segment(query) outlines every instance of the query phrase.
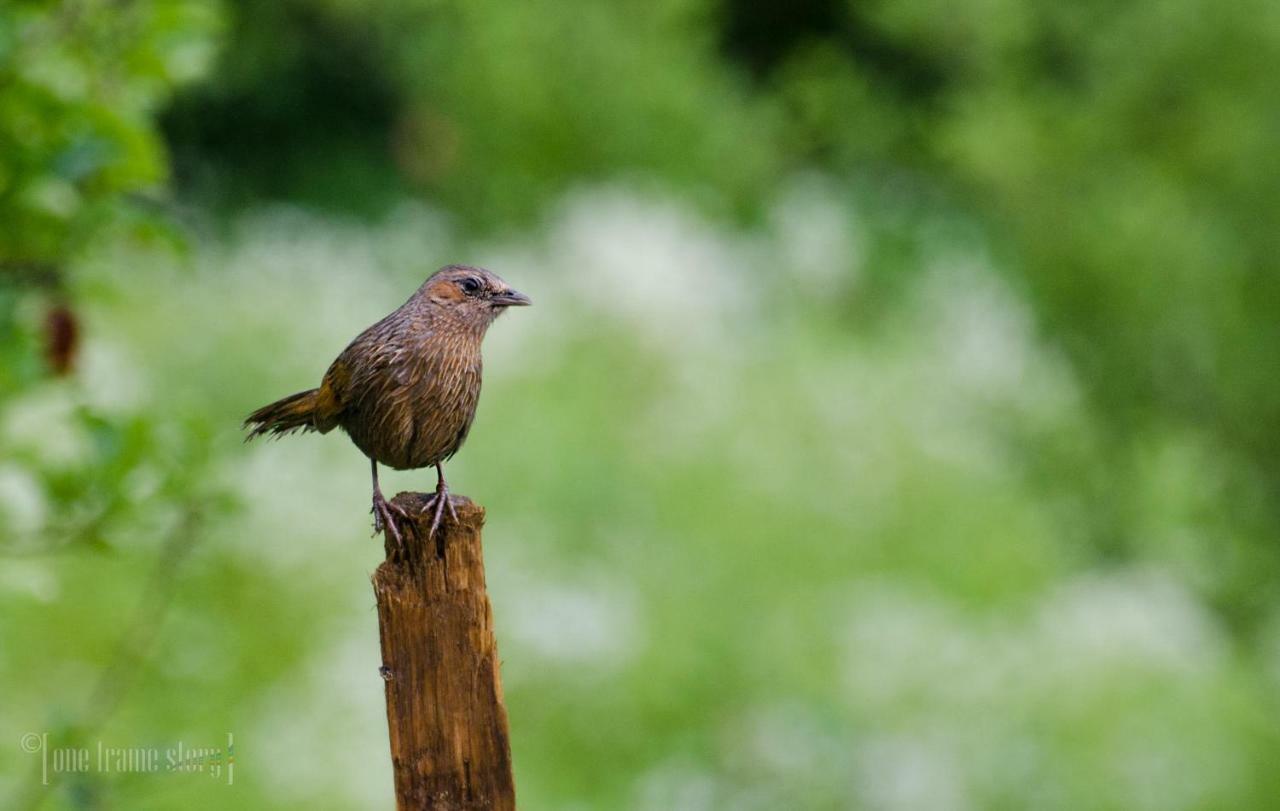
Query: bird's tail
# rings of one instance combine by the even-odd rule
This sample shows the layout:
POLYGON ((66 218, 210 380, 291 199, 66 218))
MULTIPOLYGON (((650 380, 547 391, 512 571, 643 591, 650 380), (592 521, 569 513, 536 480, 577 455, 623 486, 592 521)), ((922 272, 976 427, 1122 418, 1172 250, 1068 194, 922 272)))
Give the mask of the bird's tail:
POLYGON ((318 397, 318 389, 313 389, 289 396, 258 409, 248 416, 244 423, 243 427, 247 429, 251 428, 246 441, 261 435, 284 435, 297 431, 308 431, 315 430, 314 413, 318 397))

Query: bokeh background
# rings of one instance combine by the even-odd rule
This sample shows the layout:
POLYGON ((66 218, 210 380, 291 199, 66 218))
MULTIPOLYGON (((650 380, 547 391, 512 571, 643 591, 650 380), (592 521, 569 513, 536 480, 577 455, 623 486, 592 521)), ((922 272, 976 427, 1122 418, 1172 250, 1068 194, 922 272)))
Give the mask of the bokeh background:
MULTIPOLYGON (((311 385, 356 332, 400 303, 434 267, 457 260, 491 266, 537 303, 498 321, 487 342, 485 391, 470 443, 449 467, 451 485, 489 507, 486 548, 522 808, 535 809, 1107 809, 1132 810, 1280 808, 1280 103, 1280 6, 1270 0, 918 0, 446 2, 442 0, 7 0, 0 9, 0 805, 18 808, 390 808, 391 782, 371 585, 382 544, 369 538, 367 464, 340 434, 243 446, 238 422, 252 407, 311 385), (216 746, 235 734, 235 785, 196 775, 80 773, 42 787, 19 740, 34 731, 60 746, 216 746)), ((427 472, 386 475, 391 490, 430 488, 427 472)))

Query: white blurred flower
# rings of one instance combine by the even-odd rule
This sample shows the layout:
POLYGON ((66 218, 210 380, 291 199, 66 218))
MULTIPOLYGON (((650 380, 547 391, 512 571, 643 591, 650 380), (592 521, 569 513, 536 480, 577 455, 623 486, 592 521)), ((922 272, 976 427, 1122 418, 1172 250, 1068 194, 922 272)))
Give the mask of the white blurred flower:
POLYGON ((838 730, 800 702, 780 702, 747 709, 740 721, 727 730, 725 744, 728 751, 726 759, 736 773, 750 774, 769 782, 809 784, 818 789, 819 783, 847 770, 853 759, 847 737, 838 734, 838 730))
POLYGON ((1066 361, 1037 339, 1029 306, 1008 287, 987 258, 979 255, 947 254, 935 258, 917 290, 917 329, 932 339, 931 355, 937 359, 937 374, 979 405, 997 401, 1025 408, 1049 405, 1070 406, 1078 402, 1074 381, 1066 361))
POLYGON ((708 343, 719 347, 728 319, 748 309, 756 285, 752 283, 749 254, 736 239, 703 223, 693 212, 672 201, 652 201, 620 188, 597 188, 570 195, 546 242, 557 269, 572 281, 567 292, 576 295, 589 309, 624 322, 658 345, 679 353, 708 343))
MULTIPOLYGON (((219 475, 243 497, 248 509, 239 519, 239 525, 224 541, 245 556, 291 576, 324 565, 325 548, 316 544, 331 544, 335 553, 350 546, 351 540, 369 536, 373 524, 367 513, 369 498, 368 461, 342 437, 295 437, 287 449, 274 442, 261 442, 232 467, 219 475), (285 543, 285 539, 308 538, 307 543, 285 543)), ((389 494, 395 491, 392 480, 384 471, 382 485, 389 494)))
POLYGON ((1037 351, 1026 306, 999 281, 989 263, 977 257, 952 257, 936 261, 918 291, 926 311, 922 319, 934 325, 935 345, 956 379, 976 391, 1008 392, 1024 383, 1037 351))
POLYGON ((960 764, 955 762, 954 753, 923 738, 904 735, 871 737, 859 746, 857 752, 854 784, 866 807, 872 811, 962 811, 970 807, 960 764))
POLYGON ((58 599, 61 594, 60 584, 52 567, 46 561, 17 559, 7 561, 0 569, 0 591, 27 595, 41 603, 50 603, 58 599))
POLYGON ((32 452, 42 464, 54 467, 71 467, 83 461, 90 451, 90 443, 75 416, 76 403, 74 393, 68 386, 54 384, 34 388, 11 401, 6 411, 0 414, 0 444, 14 450, 20 449, 32 452))
POLYGON ((14 464, 2 464, 0 468, 0 527, 6 529, 8 535, 23 535, 36 531, 44 525, 47 513, 47 501, 39 482, 31 473, 14 464))
POLYGON ((143 372, 144 367, 122 347, 105 337, 95 339, 86 343, 81 362, 79 375, 84 387, 86 403, 98 411, 119 413, 134 409, 151 398, 149 383, 143 372))
POLYGON ((678 760, 673 760, 662 764, 643 775, 637 783, 637 795, 634 807, 637 811, 708 811, 722 807, 716 800, 722 792, 717 776, 699 768, 694 764, 678 760))
POLYGON ((1037 806, 1070 807, 1094 785, 1105 782, 1108 795, 1127 807, 1149 809, 1195 808, 1242 781, 1240 742, 1215 721, 1231 669, 1225 635, 1192 593, 1168 575, 1157 571, 1122 571, 1105 574, 1084 574, 1047 593, 1022 619, 980 614, 931 590, 901 582, 873 583, 857 588, 845 634, 845 682, 851 706, 875 729, 911 730, 910 735, 882 732, 860 756, 862 781, 871 783, 870 807, 936 808, 981 805, 977 797, 1014 794, 1037 806), (1037 746, 1041 738, 1056 742, 1052 757, 1037 746), (1161 701, 1148 704, 1135 696, 1159 693, 1161 701))
POLYGON ((303 672, 288 675, 258 698, 259 711, 245 715, 258 721, 243 737, 251 743, 262 767, 257 778, 282 807, 302 807, 322 803, 348 808, 379 808, 392 804, 393 781, 388 757, 384 686, 376 668, 380 658, 375 616, 369 614, 357 627, 307 664, 303 672))
POLYGON ((1090 671, 1122 666, 1171 671, 1187 675, 1211 673, 1220 667, 1227 652, 1223 631, 1213 622, 1208 611, 1178 582, 1158 572, 1151 571, 1106 575, 1086 575, 1066 583, 1048 597, 1036 617, 1036 629, 1044 643, 1047 662, 1062 672, 1084 677, 1090 671))
POLYGON ((796 179, 788 186, 769 210, 772 244, 768 246, 776 256, 773 266, 776 272, 793 276, 824 293, 834 291, 843 284, 857 280, 864 258, 865 249, 857 221, 849 205, 841 200, 831 182, 819 176, 807 176, 796 179))
POLYGON ((637 652, 642 642, 639 615, 629 588, 617 579, 600 577, 580 582, 544 582, 526 578, 505 581, 503 601, 512 610, 504 617, 503 636, 549 662, 596 670, 609 670, 624 666, 637 652))

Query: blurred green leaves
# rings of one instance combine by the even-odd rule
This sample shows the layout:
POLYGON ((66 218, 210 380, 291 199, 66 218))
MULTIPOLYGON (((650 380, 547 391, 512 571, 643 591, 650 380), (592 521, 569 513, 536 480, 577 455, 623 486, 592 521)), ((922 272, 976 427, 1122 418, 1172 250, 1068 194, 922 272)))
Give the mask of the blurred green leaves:
MULTIPOLYGON (((843 5, 826 28, 795 39, 760 80, 763 92, 777 91, 792 113, 782 146, 866 184, 868 166, 896 178, 888 188, 918 185, 909 195, 924 199, 938 191, 952 217, 977 217, 1001 258, 1004 271, 1029 299, 1041 330, 1067 352, 1105 426, 1105 444, 1084 492, 1106 490, 1116 505, 1127 501, 1128 483, 1097 474, 1099 470, 1128 471, 1152 441, 1202 445, 1231 472, 1220 496, 1253 543, 1266 576, 1237 578, 1223 601, 1245 605, 1280 572, 1280 557, 1271 541, 1280 520, 1280 382, 1280 275, 1274 270, 1280 244, 1274 220, 1280 209, 1280 119, 1272 81, 1280 61, 1280 20, 1272 3, 1248 2, 1225 8, 1206 0, 1068 4, 1044 2, 899 0, 843 5)), ((1133 531, 1121 509, 1097 526, 1090 543, 1105 554, 1131 555, 1133 531)))
MULTIPOLYGON (((450 480, 491 504, 491 569, 523 794, 536 806, 759 808, 1240 808, 1274 803, 1277 584, 1280 580, 1280 274, 1280 117, 1272 89, 1280 60, 1280 16, 1274 3, 848 0, 470 3, 423 0, 228 2, 225 33, 212 2, 10 2, 0 14, 0 291, 0 530, 11 558, 0 571, 6 691, 52 718, 83 690, 158 549, 194 513, 214 538, 182 583, 173 624, 119 728, 131 736, 234 722, 271 768, 247 771, 246 797, 274 807, 362 807, 387 794, 369 604, 362 576, 365 468, 340 438, 241 449, 234 426, 248 407, 309 384, 350 335, 392 307, 436 264, 473 256, 525 281, 539 306, 495 327, 478 427, 450 480), (169 152, 184 200, 229 213, 219 237, 197 242, 191 262, 99 233, 147 230, 135 202, 164 186, 169 152), (85 355, 72 380, 46 381, 44 311, 65 299, 85 324, 85 355), (329 211, 242 210, 284 200, 329 211), (43 556, 67 543, 112 554, 43 556)), ((98 781, 125 803, 155 800, 155 786, 98 781)), ((225 808, 224 798, 188 788, 192 801, 225 808)))
POLYGON ((153 190, 167 177, 165 149, 154 123, 155 112, 176 85, 199 76, 211 60, 219 8, 213 0, 133 0, 121 4, 84 0, 12 0, 0 15, 0 224, 0 271, 61 262, 89 239, 96 222, 112 214, 107 206, 119 203, 123 194, 153 190))
POLYGON ((751 98, 747 84, 720 66, 705 20, 709 12, 698 3, 608 4, 585 2, 510 4, 495 2, 289 0, 276 4, 234 3, 235 34, 212 81, 185 95, 165 119, 184 169, 196 187, 225 202, 263 196, 302 199, 325 206, 367 212, 370 198, 387 203, 411 188, 480 228, 533 220, 548 200, 577 183, 627 175, 677 184, 709 205, 742 211, 777 174, 781 158, 771 141, 772 116, 768 102, 751 98), (225 126, 229 114, 239 126, 225 126), (238 169, 229 176, 217 167, 238 169))
POLYGON ((39 478, 41 512, 48 520, 41 533, 6 533, 5 544, 10 553, 36 539, 59 539, 55 547, 81 542, 103 546, 108 526, 121 516, 136 519, 139 495, 127 486, 145 466, 158 466, 152 477, 174 488, 185 465, 165 466, 164 444, 154 439, 165 423, 148 414, 106 413, 86 402, 80 384, 45 381, 49 373, 75 369, 83 325, 67 298, 74 287, 67 269, 109 224, 144 235, 153 216, 131 204, 136 195, 155 195, 167 179, 166 150, 156 124, 157 111, 175 87, 200 75, 211 62, 221 7, 211 0, 49 1, 14 0, 0 12, 0 338, 0 400, 11 420, 30 419, 3 437, 4 456, 39 478), (52 452, 48 436, 69 455, 52 452))

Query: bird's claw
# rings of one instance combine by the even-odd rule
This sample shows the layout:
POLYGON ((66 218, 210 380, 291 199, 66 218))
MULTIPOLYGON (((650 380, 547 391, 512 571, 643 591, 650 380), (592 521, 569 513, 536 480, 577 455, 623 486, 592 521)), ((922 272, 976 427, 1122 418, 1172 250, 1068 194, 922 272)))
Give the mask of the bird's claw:
POLYGON ((400 529, 397 523, 397 517, 402 519, 409 520, 410 516, 400 505, 388 501, 380 494, 375 494, 371 511, 374 517, 374 534, 389 531, 398 547, 403 548, 403 540, 400 529))
POLYGON ((441 487, 428 498, 419 513, 425 515, 428 511, 435 510, 429 532, 429 537, 433 537, 442 520, 446 508, 452 521, 456 523, 458 518, 451 496, 447 487, 441 487))

